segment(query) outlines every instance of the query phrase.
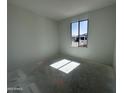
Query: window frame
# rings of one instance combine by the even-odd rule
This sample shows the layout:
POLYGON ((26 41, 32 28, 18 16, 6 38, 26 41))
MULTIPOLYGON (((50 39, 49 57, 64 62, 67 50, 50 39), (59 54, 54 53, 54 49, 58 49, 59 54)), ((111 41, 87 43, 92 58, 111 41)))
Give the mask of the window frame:
POLYGON ((71 43, 71 47, 77 48, 81 47, 84 48, 88 48, 88 41, 89 37, 88 39, 89 31, 89 19, 84 19, 82 20, 74 21, 70 23, 70 31, 71 43), (73 45, 72 47, 72 23, 74 23, 78 22, 78 37, 80 37, 80 22, 82 22, 83 21, 87 21, 88 22, 87 25, 87 46, 86 47, 80 46, 79 45, 79 40, 78 42, 78 46, 74 47, 73 45))

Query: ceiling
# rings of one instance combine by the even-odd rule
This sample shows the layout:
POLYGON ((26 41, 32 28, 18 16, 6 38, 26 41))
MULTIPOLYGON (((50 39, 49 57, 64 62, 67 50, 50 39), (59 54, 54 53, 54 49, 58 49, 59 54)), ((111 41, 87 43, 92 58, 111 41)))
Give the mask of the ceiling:
POLYGON ((15 5, 31 11, 42 16, 45 16, 51 18, 55 20, 59 20, 66 19, 64 18, 70 17, 83 13, 97 9, 102 8, 113 4, 117 1, 115 0, 8 0, 9 5, 10 4, 14 4, 15 5))

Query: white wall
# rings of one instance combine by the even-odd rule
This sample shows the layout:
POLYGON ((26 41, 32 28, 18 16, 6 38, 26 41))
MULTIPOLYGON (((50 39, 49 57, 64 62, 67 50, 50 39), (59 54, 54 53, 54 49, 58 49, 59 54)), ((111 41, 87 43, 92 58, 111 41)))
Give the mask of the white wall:
POLYGON ((8 27, 7 34, 7 56, 8 66, 8 70, 18 66, 27 62, 37 62, 35 61, 40 60, 43 58, 45 58, 53 56, 57 54, 58 52, 58 31, 57 27, 58 27, 57 23, 50 19, 45 18, 34 14, 32 12, 28 11, 25 10, 12 5, 8 5, 8 13, 7 17, 8 22, 7 23, 8 27))
POLYGON ((59 27, 59 31, 61 39, 60 38, 61 42, 60 41, 61 52, 64 54, 62 55, 73 56, 79 58, 93 61, 106 64, 111 65, 113 64, 113 60, 114 48, 115 43, 116 25, 116 10, 115 5, 114 5, 94 11, 83 14, 73 17, 66 19, 61 21, 59 27), (75 48, 71 47, 70 29, 70 24, 72 20, 79 19, 86 19, 84 18, 89 18, 89 25, 88 42, 88 48, 75 48))
POLYGON ((115 42, 115 29, 116 24, 115 19, 115 5, 101 9, 83 14, 73 17, 60 21, 59 26, 59 34, 58 31, 58 23, 50 19, 36 15, 29 11, 27 11, 23 9, 12 5, 8 5, 8 10, 7 23, 8 27, 7 34, 7 54, 8 70, 19 66, 25 63, 29 63, 36 62, 44 58, 48 58, 59 54, 59 48, 62 55, 65 55, 75 57, 82 59, 90 60, 101 63, 112 65, 113 63, 113 58, 115 42), (89 19, 88 48, 75 48, 71 47, 70 28, 70 22, 73 20, 77 19, 81 19, 84 18, 89 18, 89 19))

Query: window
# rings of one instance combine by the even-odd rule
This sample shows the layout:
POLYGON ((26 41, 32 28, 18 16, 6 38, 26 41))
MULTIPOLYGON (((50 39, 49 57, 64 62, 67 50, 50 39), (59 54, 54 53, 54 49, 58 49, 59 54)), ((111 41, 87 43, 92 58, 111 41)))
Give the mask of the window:
POLYGON ((64 59, 63 59, 61 60, 50 65, 50 66, 63 72, 67 74, 73 70, 81 64, 70 60, 64 59))
POLYGON ((88 19, 85 20, 73 22, 71 24, 71 35, 72 43, 72 47, 87 47, 88 43, 88 19))

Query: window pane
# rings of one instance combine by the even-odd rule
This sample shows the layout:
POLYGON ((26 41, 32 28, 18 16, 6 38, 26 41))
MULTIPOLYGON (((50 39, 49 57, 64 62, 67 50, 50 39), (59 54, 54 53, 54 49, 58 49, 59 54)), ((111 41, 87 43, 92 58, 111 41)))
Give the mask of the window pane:
POLYGON ((80 33, 79 46, 86 47, 87 47, 87 39, 88 37, 87 36, 88 32, 87 34, 88 30, 88 20, 84 20, 86 21, 81 21, 80 24, 80 33))
POLYGON ((78 22, 75 22, 71 24, 71 28, 72 38, 72 46, 74 47, 78 47, 78 40, 79 42, 78 35, 78 22))

